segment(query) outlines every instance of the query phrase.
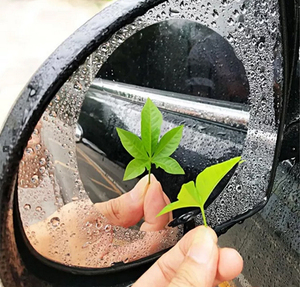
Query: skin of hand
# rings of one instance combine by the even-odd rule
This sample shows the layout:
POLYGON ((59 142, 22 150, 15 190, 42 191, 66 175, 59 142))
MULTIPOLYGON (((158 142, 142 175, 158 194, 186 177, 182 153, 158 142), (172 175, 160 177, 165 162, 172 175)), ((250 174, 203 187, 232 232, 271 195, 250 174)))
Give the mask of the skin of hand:
POLYGON ((201 287, 212 287, 217 285, 224 281, 232 280, 242 271, 243 265, 243 260, 236 250, 229 248, 218 248, 217 243, 217 237, 214 231, 208 227, 200 226, 187 233, 175 246, 156 261, 153 266, 140 277, 133 287, 148 287, 152 286, 161 287, 186 287, 190 286, 201 287))
MULTIPOLYGON (((33 246, 40 254, 52 260, 72 265, 83 266, 89 266, 96 265, 100 257, 111 261, 111 254, 110 247, 113 240, 112 230, 101 233, 97 227, 100 217, 102 224, 128 227, 134 225, 144 217, 144 222, 139 230, 146 231, 143 240, 137 240, 126 246, 121 246, 114 250, 126 257, 130 261, 137 260, 136 251, 143 245, 145 239, 149 244, 148 255, 154 253, 162 237, 167 236, 176 238, 177 233, 160 233, 172 218, 171 213, 156 217, 160 210, 166 205, 170 203, 160 184, 152 174, 150 186, 147 176, 140 180, 131 191, 115 199, 105 202, 93 204, 88 201, 72 202, 66 205, 46 219, 27 228, 26 232, 34 242, 33 246), (60 218, 59 224, 52 227, 51 223, 54 218, 60 218), (159 236, 152 236, 156 232, 159 236)), ((214 286, 224 281, 233 279, 241 272, 243 265, 242 257, 235 250, 228 248, 217 248, 217 236, 212 229, 201 226, 190 231, 170 250, 166 253, 135 283, 134 287, 161 286, 214 286)), ((35 132, 27 145, 33 147, 40 143, 40 134, 35 132)), ((24 153, 23 160, 32 160, 33 154, 24 153)), ((42 127, 39 123, 37 131, 42 127)), ((125 260, 122 256, 119 260, 125 260)))
MULTIPOLYGON (((28 237, 34 238, 34 248, 43 256, 55 261, 74 265, 90 267, 100 267, 98 262, 102 257, 103 261, 110 262, 113 253, 120 254, 118 258, 115 258, 116 262, 125 260, 129 262, 149 255, 159 251, 161 239, 167 236, 172 240, 177 238, 177 228, 170 232, 171 229, 164 228, 171 219, 171 214, 166 214, 157 218, 156 216, 163 207, 170 202, 162 190, 161 185, 152 174, 151 176, 151 183, 149 186, 147 176, 141 179, 131 191, 110 201, 93 204, 87 200, 68 203, 59 210, 43 221, 30 226, 26 230, 28 237), (109 226, 119 226, 127 228, 139 222, 143 218, 145 219, 139 231, 144 231, 142 239, 124 244, 114 244, 116 240, 113 234, 113 229, 109 226), (140 250, 142 245, 144 249, 144 253, 137 254, 136 250, 140 250), (53 219, 59 218, 59 224, 56 219, 53 227, 53 219)), ((120 232, 126 233, 125 229, 120 232)))

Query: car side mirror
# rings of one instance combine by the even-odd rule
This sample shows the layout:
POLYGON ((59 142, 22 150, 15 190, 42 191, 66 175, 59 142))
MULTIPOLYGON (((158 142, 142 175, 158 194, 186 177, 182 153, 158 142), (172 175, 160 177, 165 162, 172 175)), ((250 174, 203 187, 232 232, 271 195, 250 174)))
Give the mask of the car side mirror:
MULTIPOLYGON (((214 193, 207 209, 207 216, 211 225, 221 234, 233 225, 252 215, 265 205, 269 196, 280 148, 287 92, 283 86, 288 79, 284 68, 282 52, 286 47, 281 38, 287 37, 280 30, 280 6, 273 0, 267 12, 260 7, 259 2, 240 1, 212 5, 203 1, 202 6, 192 1, 146 1, 128 0, 116 2, 98 14, 74 33, 51 55, 34 75, 21 93, 0 135, 0 153, 1 229, 1 241, 4 259, 10 259, 3 282, 9 282, 15 273, 17 286, 25 278, 42 287, 45 281, 54 286, 66 280, 75 286, 86 283, 103 282, 103 286, 133 282, 159 256, 174 244, 189 229, 202 223, 201 218, 192 210, 185 210, 173 215, 178 220, 174 225, 181 225, 174 237, 174 231, 168 231, 167 236, 171 241, 167 243, 159 236, 156 242, 159 247, 128 263, 127 256, 109 261, 109 266, 98 266, 96 261, 86 260, 84 265, 68 261, 73 254, 60 249, 52 252, 65 252, 63 261, 40 251, 37 247, 40 239, 36 237, 36 231, 25 232, 27 228, 44 220, 49 223, 44 234, 59 226, 61 233, 66 231, 58 214, 63 207, 74 202, 84 210, 90 208, 80 203, 84 200, 101 201, 100 196, 94 191, 103 185, 115 195, 128 192, 136 182, 123 183, 120 177, 112 178, 108 170, 118 176, 128 159, 116 138, 115 127, 120 124, 138 133, 137 116, 146 98, 150 96, 166 116, 165 129, 175 123, 184 122, 186 127, 178 156, 188 171, 186 178, 166 176, 157 171, 157 176, 171 201, 175 200, 181 184, 193 178, 196 173, 209 165, 241 154, 246 161, 231 174, 214 193), (89 172, 91 167, 104 178, 106 182, 98 181, 89 172), (102 168, 97 162, 109 160, 109 167, 102 168), (176 50, 185 54, 186 58, 178 57, 176 50), (45 195, 45 186, 49 187, 51 195, 45 195), (205 148, 196 143, 193 139, 206 144, 205 148), (177 38, 182 45, 175 48, 177 38), (160 42, 154 43, 155 35, 160 42), (210 55, 212 60, 204 62, 210 55)), ((111 242, 105 242, 105 246, 124 245, 125 239, 120 243, 115 237, 118 232, 129 233, 130 240, 148 236, 144 233, 113 227, 104 218, 101 227, 110 236, 111 242)), ((97 225, 90 229, 90 221, 84 217, 86 233, 96 232, 97 225)), ((75 207, 63 210, 76 213, 79 219, 81 215, 75 207)), ((89 240, 87 245, 82 244, 80 250, 91 246, 89 240)), ((104 193, 102 202, 109 199, 104 193)), ((101 218, 101 213, 95 217, 101 218)))

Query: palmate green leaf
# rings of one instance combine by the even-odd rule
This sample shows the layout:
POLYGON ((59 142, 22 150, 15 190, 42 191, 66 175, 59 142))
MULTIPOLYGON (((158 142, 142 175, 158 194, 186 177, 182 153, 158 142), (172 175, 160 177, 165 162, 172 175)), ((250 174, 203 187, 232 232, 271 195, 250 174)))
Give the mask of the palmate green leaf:
POLYGON ((141 135, 142 141, 149 156, 151 157, 155 151, 158 141, 160 133, 160 131, 163 119, 161 113, 151 100, 148 98, 145 105, 144 106, 141 113, 141 135))
POLYGON ((140 159, 134 159, 130 161, 125 170, 124 176, 123 180, 129 180, 134 178, 142 174, 145 170, 145 169, 149 164, 148 160, 140 159))
POLYGON ((130 155, 135 158, 148 160, 148 156, 144 146, 140 138, 136 135, 120 128, 116 128, 118 134, 120 138, 121 142, 123 146, 130 155))
POLYGON ((185 174, 184 171, 176 160, 170 157, 166 157, 160 158, 162 157, 152 158, 152 164, 153 162, 156 166, 156 168, 161 168, 166 172, 172 174, 185 174))
POLYGON ((158 144, 153 157, 168 157, 176 150, 179 145, 180 141, 182 137, 183 125, 181 125, 168 131, 161 139, 158 144))
POLYGON ((204 225, 207 226, 204 209, 204 205, 211 193, 224 176, 237 164, 242 162, 241 157, 237 157, 227 161, 211 166, 207 168, 198 175, 196 179, 196 187, 193 181, 187 183, 182 185, 181 189, 177 197, 178 201, 172 203, 163 208, 163 210, 156 216, 159 216, 165 213, 172 211, 176 209, 187 207, 198 207, 201 209, 204 225))
POLYGON ((156 164, 157 168, 160 167, 170 174, 184 174, 184 172, 177 161, 169 157, 174 152, 178 146, 182 135, 183 126, 177 127, 171 130, 164 135, 158 144, 158 141, 163 118, 161 113, 151 100, 148 98, 141 112, 141 139, 136 135, 123 129, 117 128, 117 132, 124 147, 131 156, 135 158, 128 165, 125 171, 124 180, 127 180, 135 177, 143 173, 146 167, 149 172, 149 182, 150 184, 151 163, 156 164), (158 147, 158 152, 155 152, 158 147))
POLYGON ((198 192, 199 200, 200 204, 203 206, 211 193, 224 176, 238 163, 241 161, 241 157, 236 157, 221 163, 213 165, 205 169, 197 176, 196 181, 196 188, 198 192))

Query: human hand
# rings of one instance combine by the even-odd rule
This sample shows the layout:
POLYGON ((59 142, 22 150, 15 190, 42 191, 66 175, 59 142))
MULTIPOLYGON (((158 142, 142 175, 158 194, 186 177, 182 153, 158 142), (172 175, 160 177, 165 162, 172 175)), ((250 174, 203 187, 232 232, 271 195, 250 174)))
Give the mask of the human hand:
POLYGON ((168 223, 172 218, 172 213, 166 214, 156 218, 156 216, 166 205, 170 203, 169 199, 163 191, 160 183, 151 173, 151 184, 148 183, 148 176, 143 177, 130 192, 124 194, 114 199, 104 202, 94 204, 94 207, 107 219, 110 224, 118 226, 126 227, 135 226, 143 217, 144 221, 140 229, 142 231, 156 231, 163 230, 168 223))
POLYGON ((93 204, 87 200, 80 200, 69 203, 64 206, 45 220, 29 227, 27 231, 28 236, 32 238, 33 234, 36 240, 35 249, 42 255, 57 262, 66 262, 71 265, 90 267, 107 267, 116 262, 128 262, 143 258, 161 250, 171 247, 179 240, 179 233, 177 228, 166 228, 167 223, 171 220, 171 213, 159 217, 155 217, 163 207, 170 202, 164 193, 160 184, 152 174, 151 176, 151 184, 149 185, 147 176, 140 180, 132 190, 110 201, 93 204), (126 228, 138 223, 143 217, 144 221, 139 230, 135 230, 126 228), (49 252, 52 250, 56 250, 56 252, 49 252), (68 254, 67 258, 64 254, 68 254), (52 223, 54 219, 55 224, 52 223))
POLYGON ((189 286, 202 287, 213 287, 224 281, 230 280, 236 277, 242 270, 243 266, 243 260, 236 250, 229 248, 218 248, 217 243, 217 237, 214 231, 208 227, 200 226, 190 231, 170 250, 157 260, 155 264, 147 271, 140 278, 132 287, 148 287, 152 286, 161 287, 185 287, 189 286))

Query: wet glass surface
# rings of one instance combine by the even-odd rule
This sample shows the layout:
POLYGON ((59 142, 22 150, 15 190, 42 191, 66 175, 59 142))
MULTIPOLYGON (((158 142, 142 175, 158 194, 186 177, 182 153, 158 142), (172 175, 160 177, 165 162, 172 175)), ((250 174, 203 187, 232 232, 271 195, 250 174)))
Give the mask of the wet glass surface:
POLYGON ((128 39, 115 51, 101 68, 96 77, 134 85, 195 96, 242 103, 248 103, 249 85, 245 69, 242 63, 237 57, 231 44, 220 35, 211 29, 194 21, 182 20, 170 20, 157 23, 138 32, 128 39))

